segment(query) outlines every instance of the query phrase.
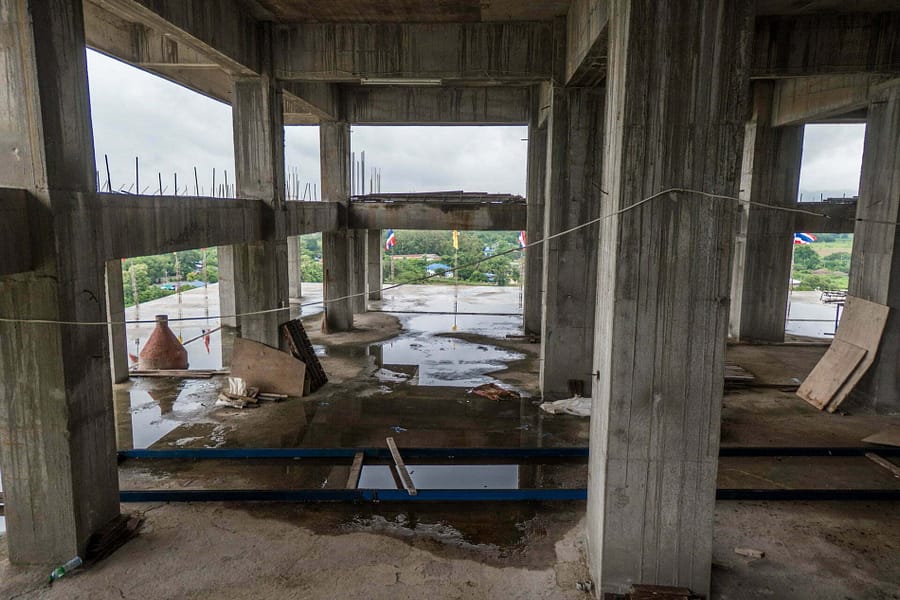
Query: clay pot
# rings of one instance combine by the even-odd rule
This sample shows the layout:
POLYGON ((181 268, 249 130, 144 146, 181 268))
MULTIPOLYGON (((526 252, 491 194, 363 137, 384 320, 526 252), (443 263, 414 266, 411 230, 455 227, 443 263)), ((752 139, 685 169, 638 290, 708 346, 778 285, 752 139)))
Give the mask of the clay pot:
POLYGON ((138 366, 139 370, 180 369, 188 369, 187 351, 169 327, 167 315, 156 315, 156 326, 140 353, 138 366))

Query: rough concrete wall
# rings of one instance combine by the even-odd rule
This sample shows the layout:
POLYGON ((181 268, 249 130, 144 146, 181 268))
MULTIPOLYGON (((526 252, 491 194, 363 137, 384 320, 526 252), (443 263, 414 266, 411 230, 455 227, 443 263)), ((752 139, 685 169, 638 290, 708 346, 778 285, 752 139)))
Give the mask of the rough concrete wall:
POLYGON ((368 294, 368 300, 382 300, 383 265, 382 267, 383 254, 382 233, 381 229, 369 229, 367 232, 367 252, 368 272, 367 276, 368 294))
MULTIPOLYGON (((100 223, 87 208, 95 181, 81 2, 76 0, 30 1, 0 0, 0 77, 9 93, 0 94, 0 131, 4 132, 3 154, 0 158, 0 185, 28 189, 29 221, 34 231, 32 254, 34 271, 0 278, 0 315, 22 318, 96 322, 106 320, 104 265, 99 243, 104 234, 100 223)), ((7 538, 13 563, 55 562, 83 552, 89 536, 119 511, 107 333, 106 328, 4 323, 0 325, 0 431, 0 465, 4 474, 7 538)))
POLYGON ((849 294, 887 306, 891 309, 875 362, 852 393, 853 402, 871 411, 893 413, 900 411, 900 283, 900 229, 896 224, 900 219, 900 100, 900 86, 895 85, 876 96, 869 108, 864 149, 857 216, 860 220, 856 225, 851 263, 849 294))
POLYGON ((778 210, 768 210, 758 204, 795 208, 798 194, 803 141, 803 125, 773 128, 771 124, 774 82, 759 81, 754 84, 754 110, 746 131, 742 171, 744 175, 741 188, 742 210, 747 211, 746 230, 741 254, 735 252, 735 261, 744 263, 742 269, 734 269, 731 334, 743 340, 783 342, 793 247, 794 220, 791 214, 778 210))
POLYGON ((605 218, 600 235, 600 267, 598 276, 593 399, 590 444, 587 532, 591 572, 601 591, 623 593, 632 582, 680 585, 706 596, 709 592, 722 382, 736 202, 682 192, 638 203, 667 188, 678 187, 737 197, 747 95, 752 15, 750 3, 728 0, 663 3, 652 0, 618 0, 611 2, 609 74, 603 180, 605 218))
MULTIPOLYGON (((533 123, 529 126, 526 193, 527 209, 526 236, 529 244, 543 238, 544 228, 545 193, 547 165, 547 129, 538 127, 538 102, 535 98, 533 123)), ((541 331, 543 287, 543 246, 537 246, 525 250, 525 271, 523 321, 525 332, 539 335, 541 331)))
MULTIPOLYGON (((594 225, 543 243, 543 300, 541 362, 541 390, 546 399, 570 397, 569 381, 580 382, 583 394, 589 393, 591 377, 596 279, 598 226, 594 225)), ((585 223, 600 216, 601 203, 600 181, 602 154, 605 88, 586 88, 572 89, 558 88, 553 91, 552 113, 548 127, 548 139, 544 233, 544 238, 585 223)))
POLYGON ((353 314, 350 299, 335 300, 349 295, 351 291, 350 268, 350 245, 347 229, 347 207, 349 203, 350 183, 350 131, 348 122, 323 122, 320 126, 320 156, 322 191, 322 200, 341 203, 337 231, 323 233, 322 241, 323 247, 325 318, 323 326, 328 332, 349 331, 353 326, 353 314))

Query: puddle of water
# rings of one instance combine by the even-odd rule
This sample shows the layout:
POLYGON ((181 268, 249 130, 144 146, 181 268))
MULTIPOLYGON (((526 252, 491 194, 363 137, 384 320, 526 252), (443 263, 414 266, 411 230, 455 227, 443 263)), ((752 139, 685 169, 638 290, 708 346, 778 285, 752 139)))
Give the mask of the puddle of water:
POLYGON ((189 422, 198 422, 213 406, 213 399, 205 404, 199 400, 201 393, 204 397, 215 398, 208 390, 220 384, 205 380, 203 381, 181 381, 173 388, 165 386, 158 390, 133 389, 114 392, 117 411, 119 445, 122 449, 131 448, 147 448, 178 427, 189 422))
MULTIPOLYGON (((0 534, 5 534, 6 531, 5 518, 4 516, 0 516, 0 534)), ((3 490, 2 479, 2 473, 0 473, 0 492, 4 491, 3 490)))
MULTIPOLYGON (((519 465, 511 465, 406 465, 416 489, 519 489, 519 465)), ((386 465, 372 465, 363 467, 358 485, 359 489, 397 489, 397 485, 391 473, 391 468, 386 465)))

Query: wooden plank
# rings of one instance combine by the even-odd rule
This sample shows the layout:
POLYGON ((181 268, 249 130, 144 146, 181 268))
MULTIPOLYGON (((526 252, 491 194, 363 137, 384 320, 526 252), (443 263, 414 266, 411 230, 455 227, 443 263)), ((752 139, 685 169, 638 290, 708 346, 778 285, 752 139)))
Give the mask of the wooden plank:
POLYGON ((245 380, 248 386, 257 388, 262 392, 280 393, 298 397, 303 396, 306 365, 289 354, 255 341, 236 337, 234 341, 231 375, 245 380))
POLYGON ((866 354, 866 350, 843 340, 835 338, 834 342, 797 391, 797 395, 803 398, 818 409, 823 410, 832 400, 846 381, 862 362, 866 354))
POLYGON ((846 303, 834 342, 797 391, 797 395, 819 408, 834 412, 852 390, 873 363, 877 352, 887 319, 889 307, 852 296, 847 296, 846 303), (859 349, 865 352, 859 357, 859 349))
POLYGON ((900 425, 895 425, 865 438, 861 441, 868 443, 895 446, 900 447, 900 425))
POLYGON ((417 495, 417 491, 409 473, 401 456, 394 440, 391 436, 385 439, 394 461, 396 468, 401 478, 404 487, 409 494, 410 495, 417 495))
POLYGON ((357 452, 354 457, 349 476, 346 485, 346 489, 355 489, 357 488, 363 465, 364 453, 360 452, 357 452))
POLYGON ((865 456, 870 460, 891 472, 894 477, 900 479, 900 467, 892 462, 874 453, 866 453, 865 456))

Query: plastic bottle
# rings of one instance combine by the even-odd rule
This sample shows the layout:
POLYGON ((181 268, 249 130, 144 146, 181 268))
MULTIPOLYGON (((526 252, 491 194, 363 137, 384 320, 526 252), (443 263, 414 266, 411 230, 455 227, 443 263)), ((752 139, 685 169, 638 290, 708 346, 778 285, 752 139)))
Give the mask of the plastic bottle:
POLYGON ((80 567, 83 563, 82 559, 78 556, 76 556, 52 571, 49 577, 49 582, 51 583, 61 578, 70 572, 80 567))

